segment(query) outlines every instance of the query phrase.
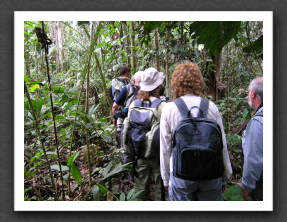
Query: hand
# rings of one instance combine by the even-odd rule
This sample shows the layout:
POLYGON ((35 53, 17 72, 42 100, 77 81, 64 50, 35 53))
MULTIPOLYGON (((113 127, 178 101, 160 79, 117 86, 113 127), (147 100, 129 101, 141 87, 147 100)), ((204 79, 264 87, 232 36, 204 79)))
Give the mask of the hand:
POLYGON ((225 184, 223 185, 222 186, 222 192, 223 194, 226 190, 227 188, 227 185, 225 184))
POLYGON ((250 192, 251 191, 243 189, 242 188, 241 193, 245 201, 251 201, 250 192))
POLYGON ((116 129, 117 126, 117 120, 113 118, 113 124, 116 129))

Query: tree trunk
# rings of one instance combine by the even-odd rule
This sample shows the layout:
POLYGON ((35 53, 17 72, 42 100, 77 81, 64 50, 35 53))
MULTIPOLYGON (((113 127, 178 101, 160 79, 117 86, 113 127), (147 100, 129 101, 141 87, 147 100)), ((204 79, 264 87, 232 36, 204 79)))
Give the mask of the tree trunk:
POLYGON ((124 34, 123 38, 125 35, 126 39, 123 39, 123 46, 126 53, 126 65, 129 66, 130 66, 131 62, 130 61, 130 53, 129 46, 130 46, 128 38, 127 38, 129 35, 128 25, 126 23, 124 24, 123 33, 124 34))
MULTIPOLYGON (((169 48, 169 44, 167 44, 167 48, 165 60, 165 68, 166 80, 165 78, 166 84, 166 91, 165 89, 166 95, 164 96, 169 97, 169 55, 170 51, 169 48)), ((170 35, 170 31, 168 29, 166 39, 168 43, 169 41, 170 35)))
POLYGON ((134 48, 133 47, 135 46, 134 35, 134 22, 131 22, 130 27, 131 25, 130 31, 131 47, 131 59, 132 61, 131 66, 132 70, 135 70, 136 68, 136 63, 135 52, 136 52, 134 48))
POLYGON ((157 70, 160 71, 160 66, 159 51, 159 44, 158 33, 158 29, 157 29, 153 32, 155 32, 154 45, 155 45, 156 57, 155 61, 156 63, 155 65, 157 70))
POLYGON ((65 63, 64 49, 63 44, 64 39, 63 35, 64 37, 64 32, 63 23, 58 21, 57 23, 56 21, 57 35, 57 46, 59 58, 60 65, 61 69, 60 71, 62 72, 66 70, 65 63))
POLYGON ((215 85, 215 96, 214 101, 218 100, 219 98, 218 93, 219 95, 219 89, 220 79, 221 63, 221 53, 217 54, 215 54, 214 57, 214 69, 215 85))

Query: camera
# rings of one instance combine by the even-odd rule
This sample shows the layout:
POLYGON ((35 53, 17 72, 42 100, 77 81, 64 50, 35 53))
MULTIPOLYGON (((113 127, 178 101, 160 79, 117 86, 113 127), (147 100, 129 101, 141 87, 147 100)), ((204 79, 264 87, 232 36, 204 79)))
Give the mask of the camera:
POLYGON ((123 119, 127 117, 128 113, 128 108, 126 107, 124 107, 124 110, 118 110, 114 112, 114 117, 115 119, 122 118, 123 119))

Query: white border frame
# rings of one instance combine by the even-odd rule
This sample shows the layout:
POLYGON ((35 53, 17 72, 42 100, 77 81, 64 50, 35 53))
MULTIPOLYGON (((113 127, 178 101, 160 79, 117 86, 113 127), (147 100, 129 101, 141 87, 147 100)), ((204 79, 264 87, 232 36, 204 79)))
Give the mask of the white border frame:
POLYGON ((14 71, 14 155, 14 210, 17 211, 273 211, 273 104, 273 11, 37 11, 16 11, 14 14, 14 71), (24 21, 75 21, 73 20, 84 21, 263 21, 264 27, 264 38, 263 42, 264 50, 264 66, 263 64, 264 88, 269 91, 264 96, 264 126, 263 130, 264 136, 263 140, 265 149, 263 158, 264 180, 264 201, 219 201, 215 203, 207 201, 203 202, 175 202, 167 201, 157 202, 127 201, 123 202, 119 201, 103 201, 99 202, 85 201, 24 201, 24 190, 23 186, 24 172, 23 156, 24 156, 23 136, 24 130, 24 120, 23 116, 24 112, 24 99, 23 95, 24 89, 23 83, 24 69, 24 21))

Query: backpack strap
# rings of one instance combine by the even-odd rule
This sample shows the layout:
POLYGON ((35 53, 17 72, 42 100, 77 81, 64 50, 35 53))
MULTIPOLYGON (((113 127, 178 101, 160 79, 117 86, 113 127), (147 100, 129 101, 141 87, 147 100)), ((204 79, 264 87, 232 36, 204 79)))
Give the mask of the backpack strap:
POLYGON ((261 112, 259 112, 254 115, 255 118, 255 116, 259 116, 263 117, 263 111, 261 112))
POLYGON ((129 84, 127 85, 126 86, 126 96, 125 101, 126 101, 132 97, 133 95, 133 93, 131 93, 132 86, 133 85, 129 84))
POLYGON ((146 107, 157 108, 160 103, 164 101, 163 100, 156 98, 158 99, 156 99, 151 103, 152 102, 148 99, 144 101, 148 101, 150 103, 143 103, 145 102, 140 99, 136 99, 134 102, 134 106, 137 107, 146 107))
POLYGON ((151 101, 149 99, 145 99, 143 102, 143 100, 139 99, 136 99, 134 102, 134 106, 137 107, 151 107, 151 101), (144 101, 146 101, 149 103, 144 103, 144 101))
MULTIPOLYGON (((183 117, 184 118, 189 117, 187 118, 191 117, 190 111, 192 109, 195 108, 199 108, 196 106, 192 106, 189 110, 182 98, 178 97, 174 102, 179 110, 181 114, 183 117)), ((199 118, 203 118, 207 116, 208 108, 209 104, 209 100, 202 98, 201 99, 198 115, 199 118)))
POLYGON ((141 99, 136 99, 134 102, 134 106, 137 107, 141 107, 142 101, 141 99))
POLYGON ((173 102, 175 103, 183 118, 185 118, 189 116, 189 110, 182 98, 178 97, 180 98, 175 99, 173 102))
POLYGON ((206 98, 201 98, 200 106, 199 108, 202 112, 203 113, 199 112, 198 117, 202 118, 206 118, 208 110, 209 104, 209 100, 205 99, 206 98))
POLYGON ((150 107, 153 108, 157 108, 160 103, 164 101, 158 98, 156 99, 152 102, 152 103, 150 107))
POLYGON ((132 97, 134 97, 131 102, 135 100, 134 98, 136 98, 137 94, 138 90, 139 92, 139 87, 134 85, 129 85, 131 84, 127 85, 127 90, 128 92, 126 97, 126 101, 130 99, 132 97))

